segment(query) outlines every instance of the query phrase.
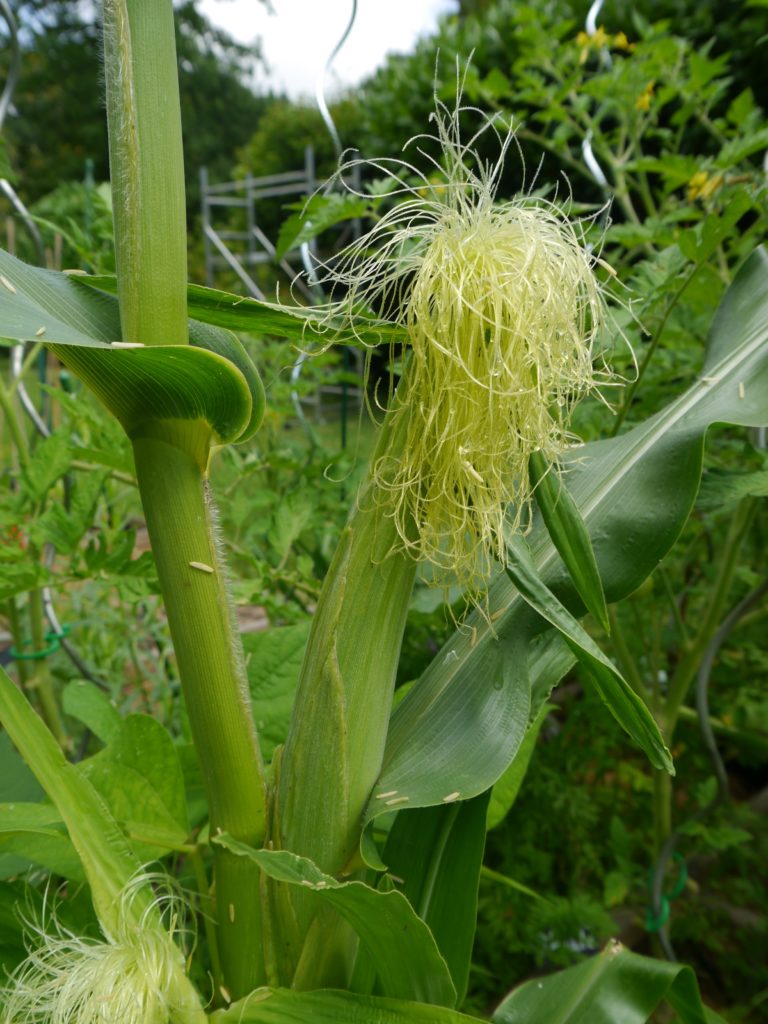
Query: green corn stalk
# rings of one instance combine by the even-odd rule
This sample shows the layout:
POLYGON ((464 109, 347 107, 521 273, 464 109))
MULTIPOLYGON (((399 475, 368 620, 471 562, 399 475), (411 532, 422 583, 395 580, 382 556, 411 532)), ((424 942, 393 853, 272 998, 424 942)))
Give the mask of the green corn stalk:
MULTIPOLYGON (((215 432, 203 415, 180 416, 151 406, 157 393, 121 417, 133 443, 137 477, 175 649, 188 715, 208 797, 212 833, 223 830, 251 844, 260 844, 264 834, 265 781, 257 737, 251 714, 241 642, 227 593, 225 569, 215 531, 215 514, 205 479, 215 432)), ((105 0, 103 15, 108 119, 122 344, 153 348, 168 361, 169 346, 188 346, 186 236, 181 126, 172 6, 169 0, 105 0)), ((243 996, 263 981, 258 868, 217 846, 214 855, 218 942, 226 997, 243 996)), ((110 363, 83 350, 59 349, 57 354, 98 392, 103 389, 110 363)), ((214 364, 211 372, 235 369, 214 364)), ((139 363, 125 362, 126 374, 139 363)))

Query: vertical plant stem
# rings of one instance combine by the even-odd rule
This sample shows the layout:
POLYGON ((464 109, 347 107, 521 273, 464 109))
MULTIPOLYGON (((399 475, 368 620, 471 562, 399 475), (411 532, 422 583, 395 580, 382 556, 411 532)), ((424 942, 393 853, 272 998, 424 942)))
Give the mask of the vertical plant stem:
MULTIPOLYGON (((23 634, 21 625, 19 612, 14 598, 10 598, 7 603, 8 611, 9 628, 12 639, 12 645, 19 650, 23 640, 23 634)), ((25 661, 20 661, 16 663, 16 673, 22 690, 26 689, 28 673, 25 661)))
POLYGON ((742 501, 732 519, 722 552, 714 585, 711 592, 708 604, 701 617, 699 629, 695 638, 685 650, 671 681, 664 711, 665 734, 668 744, 672 741, 680 709, 698 669, 705 650, 719 624, 725 609, 736 569, 740 547, 751 525, 755 510, 755 499, 747 499, 742 501))
POLYGON ((180 108, 173 14, 171 0, 104 0, 104 30, 105 75, 118 289, 123 340, 146 344, 184 344, 188 342, 186 298, 187 285, 185 192, 180 108))
POLYGON ((671 776, 665 771, 653 769, 653 800, 654 822, 654 855, 657 859, 672 831, 672 785, 671 776))
MULTIPOLYGON (((193 738, 209 802, 211 835, 222 830, 255 847, 263 841, 265 818, 265 787, 256 731, 252 720, 242 646, 227 591, 224 566, 214 531, 213 512, 207 486, 196 460, 187 452, 156 438, 134 439, 136 471, 168 617, 193 738)), ((218 940, 226 989, 233 999, 248 993, 264 980, 261 946, 261 918, 258 867, 214 845, 218 940)))
POLYGON ((18 460, 20 465, 25 465, 29 457, 29 449, 27 439, 12 399, 13 390, 8 388, 0 375, 0 410, 3 414, 11 440, 16 450, 18 460))
MULTIPOLYGON (((168 617, 193 736, 203 774, 209 804, 212 832, 222 829, 255 846, 263 839, 265 791, 259 748, 251 715, 239 636, 227 596, 222 561, 214 538, 212 514, 203 472, 207 454, 206 438, 196 437, 193 452, 183 439, 194 427, 148 419, 146 428, 133 436, 137 478, 168 617)), ((123 340, 150 345, 188 344, 185 203, 181 127, 172 0, 104 0, 105 71, 119 299, 123 340)), ((244 995, 263 981, 258 868, 218 847, 214 856, 219 948, 227 994, 235 998, 244 995)))
MULTIPOLYGON (((28 686, 35 689, 42 717, 60 746, 64 747, 66 743, 66 735, 46 658, 42 658, 36 661, 33 677, 28 682, 28 686)), ((44 610, 41 591, 37 589, 29 593, 29 611, 31 651, 41 651, 46 647, 44 610)))
POLYGON ((205 867, 199 847, 189 857, 194 873, 199 899, 200 913, 206 938, 211 967, 211 973, 215 990, 219 992, 224 983, 218 947, 218 937, 211 917, 210 908, 212 904, 205 867))

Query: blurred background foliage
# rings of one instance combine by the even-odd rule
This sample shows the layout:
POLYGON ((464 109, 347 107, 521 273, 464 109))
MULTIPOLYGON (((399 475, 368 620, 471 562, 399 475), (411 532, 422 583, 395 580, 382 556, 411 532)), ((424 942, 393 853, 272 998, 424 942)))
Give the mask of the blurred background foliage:
MULTIPOLYGON (((631 5, 606 2, 594 36, 583 31, 587 5, 566 0, 463 0, 437 31, 330 105, 343 144, 365 157, 398 156, 408 140, 426 131, 435 95, 450 106, 455 102, 457 65, 464 80, 463 102, 517 131, 498 193, 503 199, 522 189, 570 201, 611 270, 601 271, 615 298, 615 323, 604 343, 627 386, 578 408, 576 429, 586 440, 614 433, 660 409, 700 371, 713 312, 740 263, 766 236, 768 3, 714 0, 641 0, 631 5), (601 173, 584 156, 586 139, 601 173)), ((764 604, 741 619, 721 648, 710 688, 710 713, 728 773, 731 801, 697 818, 712 803, 713 767, 701 738, 690 695, 672 736, 678 775, 666 793, 573 673, 555 693, 520 794, 508 815, 489 833, 469 1009, 486 1012, 514 980, 574 961, 614 935, 641 951, 659 953, 658 932, 648 919, 649 881, 668 814, 689 878, 671 905, 669 928, 678 956, 694 965, 707 998, 733 1023, 768 1020, 768 915, 764 866, 768 858, 768 665, 764 604)), ((9 434, 0 435, 7 486, 0 491, 0 574, 9 630, 27 614, 31 590, 49 583, 96 675, 123 709, 152 711, 184 738, 170 647, 136 497, 127 446, 83 392, 53 391, 30 377, 29 388, 48 415, 54 438, 37 443, 33 475, 19 486, 9 434), (137 629, 118 628, 129 616, 137 629)), ((297 355, 278 339, 249 339, 269 390, 268 423, 249 448, 225 452, 214 475, 244 629, 301 636, 374 435, 368 416, 351 417, 346 447, 339 443, 338 406, 313 419, 306 400, 340 371, 338 356, 306 364, 298 382, 290 376, 297 355)), ((15 10, 24 29, 21 78, 3 134, 5 168, 41 226, 50 264, 108 272, 113 268, 106 135, 99 91, 99 45, 92 4, 70 0, 24 0, 15 10)), ((765 576, 768 478, 765 435, 718 428, 709 437, 700 499, 677 547, 641 589, 614 611, 612 637, 600 637, 632 682, 663 715, 668 689, 702 623, 712 618, 710 638, 727 612, 765 576)), ((298 169, 312 143, 320 178, 335 170, 335 149, 314 106, 250 89, 250 71, 260 56, 211 27, 190 0, 176 8, 188 192, 191 276, 202 280, 198 172, 205 165, 212 181, 298 169)), ((414 597, 399 674, 401 684, 416 677, 452 630, 461 606, 420 585, 414 597)), ((6 220, 6 246, 33 260, 37 258, 21 227, 6 220)), ((51 659, 51 673, 62 688, 80 675, 61 651, 51 659)), ((411 145, 405 154, 418 170, 439 181, 440 171, 411 145)), ((480 160, 496 159, 497 142, 488 131, 478 141, 480 160)), ((278 201, 265 215, 274 231, 292 212, 278 201)), ((466 128, 476 132, 482 114, 465 112, 466 128)), ((373 217, 390 199, 382 195, 369 205, 373 217)))

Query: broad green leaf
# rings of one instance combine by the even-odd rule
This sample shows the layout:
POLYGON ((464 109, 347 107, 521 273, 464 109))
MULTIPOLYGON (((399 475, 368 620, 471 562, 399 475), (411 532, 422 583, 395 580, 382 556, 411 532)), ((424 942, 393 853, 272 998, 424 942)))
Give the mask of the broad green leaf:
POLYGON ((614 941, 601 953, 573 967, 550 976, 527 982, 508 995, 493 1015, 494 1024, 621 1024, 645 1024, 662 1001, 666 1000, 678 1014, 681 1024, 725 1024, 719 1016, 703 1007, 693 971, 688 966, 636 955, 614 941))
POLYGON ((105 749, 81 764, 81 771, 103 798, 115 820, 119 822, 130 836, 137 855, 145 862, 184 844, 189 830, 182 769, 174 744, 163 726, 149 716, 136 714, 120 720, 119 725, 105 749))
POLYGON ((448 1005, 456 1004, 456 994, 447 965, 439 952, 429 928, 417 915, 406 898, 398 891, 381 892, 359 881, 340 882, 324 873, 309 860, 286 851, 256 850, 225 835, 215 837, 214 841, 235 853, 255 861, 269 877, 282 882, 301 886, 316 896, 318 903, 327 903, 344 917, 357 934, 375 968, 384 994, 396 998, 448 1005))
POLYGON ((324 990, 309 992, 300 992, 292 990, 261 988, 226 1009, 214 1012, 210 1017, 211 1024, 400 1024, 483 1024, 480 1020, 443 1007, 394 999, 361 995, 347 992, 324 990))
POLYGON ((263 757, 267 761, 271 760, 275 747, 285 741, 294 697, 311 623, 310 618, 297 624, 243 635, 243 643, 247 657, 247 670, 252 702, 252 709, 263 757))
POLYGON ((616 668, 592 639, 543 582, 538 575, 525 542, 520 538, 511 538, 508 547, 508 564, 507 573, 522 597, 544 619, 559 630, 580 663, 587 671, 588 677, 611 712, 629 735, 644 751, 654 766, 670 772, 674 771, 671 755, 665 745, 657 724, 641 697, 635 693, 616 668))
POLYGON ((192 345, 217 355, 226 360, 240 371, 247 385, 251 399, 251 412, 249 420, 236 439, 239 443, 247 441, 255 434, 261 424, 264 414, 266 402, 263 384, 255 366, 240 340, 231 331, 190 319, 189 326, 190 341, 192 345))
POLYGON ((110 342, 121 339, 119 313, 115 299, 100 292, 78 286, 70 276, 29 266, 0 249, 0 273, 5 281, 0 283, 0 339, 9 344, 15 344, 22 341, 37 342, 42 340, 58 343, 106 348, 110 342))
MULTIPOLYGON (((768 425, 768 254, 761 248, 750 257, 727 292, 713 324, 703 376, 667 408, 621 436, 577 448, 563 466, 572 495, 589 531, 607 601, 618 601, 636 589, 672 547, 690 512, 699 486, 704 437, 711 423, 730 423, 751 426, 768 425)), ((392 789, 409 797, 409 806, 435 804, 459 786, 451 784, 459 777, 464 798, 481 793, 497 780, 515 756, 527 723, 531 687, 534 713, 573 661, 561 644, 536 635, 543 627, 507 576, 501 573, 492 583, 488 594, 489 619, 475 612, 451 638, 393 713, 381 777, 366 811, 367 821, 383 810, 378 794, 392 789), (527 658, 530 681, 518 668, 527 658), (514 736, 505 743, 505 733, 511 729, 514 736)), ((538 520, 529 538, 534 563, 541 578, 572 613, 580 613, 581 602, 544 525, 538 520)))
POLYGON ((526 734, 524 739, 514 759, 492 788, 487 816, 487 829, 490 830, 496 827, 504 820, 514 804, 524 779, 542 726, 553 706, 542 703, 526 734))
POLYGON ((53 873, 73 881, 82 882, 85 878, 79 858, 65 831, 61 817, 56 808, 46 804, 21 802, 0 804, 0 851, 5 854, 15 854, 4 865, 0 862, 0 877, 7 878, 33 864, 38 865, 53 873), (22 859, 13 871, 13 863, 18 858, 22 859))
POLYGON ((133 714, 122 720, 120 730, 98 757, 102 759, 108 759, 121 767, 133 769, 144 777, 158 796, 174 821, 184 830, 188 829, 183 773, 176 748, 167 730, 155 718, 142 714, 133 714))
POLYGON ((105 744, 116 738, 121 728, 122 718, 105 692, 94 684, 85 680, 73 680, 66 685, 62 694, 62 705, 64 712, 80 721, 105 744))
POLYGON ((314 342, 370 347, 405 340, 405 331, 399 325, 360 315, 352 327, 344 316, 318 318, 318 313, 310 308, 281 306, 194 285, 188 290, 188 303, 190 315, 203 322, 258 335, 269 334, 295 342, 304 347, 314 342))
POLYGON ((409 691, 393 712, 387 737, 383 766, 364 816, 365 823, 393 808, 433 806, 459 799, 468 799, 489 788, 515 755, 529 723, 531 682, 528 676, 526 645, 506 647, 498 640, 480 645, 474 657, 471 677, 465 672, 462 656, 471 647, 473 634, 456 633, 456 644, 445 646, 421 678, 409 691), (478 781, 488 766, 494 766, 485 786, 479 786, 478 781), (516 650, 516 656, 509 656, 510 649, 516 650))
POLYGON ((402 890, 421 918, 427 923, 448 966, 458 995, 457 1004, 461 1004, 466 994, 476 925, 479 878, 485 844, 485 824, 489 793, 465 802, 400 812, 389 834, 382 857, 392 877, 402 880, 402 890))
POLYGON ((51 346, 56 355, 89 387, 120 422, 130 437, 134 438, 157 432, 157 422, 177 420, 204 430, 207 423, 220 443, 237 440, 247 428, 251 420, 253 405, 250 391, 243 375, 229 360, 203 349, 186 346, 156 346, 129 350, 103 349, 81 346, 57 346, 51 346))
POLYGON ((577 590, 586 608, 609 633, 610 627, 603 589, 589 534, 580 513, 567 488, 565 479, 558 473, 556 468, 549 468, 540 453, 534 453, 530 459, 530 474, 537 506, 551 538, 570 575, 577 590))
MULTIPOLYGON (((5 672, 0 668, 0 722, 58 810, 81 861, 90 885, 93 902, 102 925, 115 933, 119 923, 120 893, 131 878, 139 872, 141 866, 132 853, 125 838, 99 796, 75 765, 69 764, 49 731, 5 672)), ((137 921, 153 901, 152 891, 147 887, 137 892, 130 909, 137 921)))

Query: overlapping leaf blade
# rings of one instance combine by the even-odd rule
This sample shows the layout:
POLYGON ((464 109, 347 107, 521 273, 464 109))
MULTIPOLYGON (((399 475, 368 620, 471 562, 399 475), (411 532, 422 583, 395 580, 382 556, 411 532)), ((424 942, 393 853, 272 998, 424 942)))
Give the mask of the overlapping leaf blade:
POLYGON ((548 467, 541 453, 534 453, 530 459, 529 469, 537 506, 551 538, 566 566, 577 590, 587 609, 608 633, 610 629, 602 583, 588 531, 562 477, 554 467, 548 467))
POLYGON ((483 1024, 480 1020, 443 1007, 339 991, 324 990, 309 992, 265 988, 258 990, 225 1010, 211 1014, 211 1024, 326 1024, 483 1024))
POLYGON ((402 880, 403 892, 428 925, 449 968, 458 994, 458 1005, 462 1004, 467 991, 476 923, 479 879, 485 843, 487 806, 490 794, 486 793, 472 800, 399 813, 389 835, 382 857, 392 876, 402 880))
POLYGON ((23 341, 47 341, 64 344, 104 347, 121 337, 119 315, 116 301, 105 294, 77 286, 74 277, 29 266, 0 249, 0 339, 8 345, 23 341))
POLYGON ((382 892, 358 881, 342 883, 325 874, 309 860, 286 851, 256 850, 223 834, 214 840, 234 853, 253 859, 268 876, 278 881, 305 887, 315 894, 316 900, 326 902, 342 915, 357 933, 374 966, 384 993, 391 997, 450 1006, 455 1004, 456 994, 449 971, 426 924, 419 918, 402 893, 396 891, 382 892))

